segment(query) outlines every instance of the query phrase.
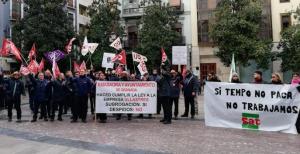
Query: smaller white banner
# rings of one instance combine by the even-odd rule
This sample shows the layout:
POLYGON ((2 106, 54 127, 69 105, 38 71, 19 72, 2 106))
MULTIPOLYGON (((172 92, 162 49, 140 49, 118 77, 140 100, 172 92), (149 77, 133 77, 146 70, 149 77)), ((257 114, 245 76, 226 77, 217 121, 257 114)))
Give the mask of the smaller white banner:
POLYGON ((114 62, 113 64, 112 60, 115 56, 115 54, 111 53, 105 53, 103 54, 102 67, 105 68, 113 68, 114 66, 114 62))
POLYGON ((138 114, 149 113, 156 113, 157 99, 157 83, 151 81, 145 82, 115 81, 116 82, 110 81, 96 81, 96 113, 134 113, 138 114))
POLYGON ((143 75, 146 73, 148 73, 147 68, 145 62, 141 61, 138 66, 137 66, 142 76, 143 75))
POLYGON ((122 48, 122 46, 120 38, 118 37, 110 46, 116 49, 117 50, 123 49, 122 48))
POLYGON ((147 57, 142 55, 135 52, 132 52, 132 55, 133 61, 137 62, 141 62, 142 61, 147 62, 147 57))
POLYGON ((173 46, 172 49, 172 64, 175 65, 187 65, 187 46, 173 46))

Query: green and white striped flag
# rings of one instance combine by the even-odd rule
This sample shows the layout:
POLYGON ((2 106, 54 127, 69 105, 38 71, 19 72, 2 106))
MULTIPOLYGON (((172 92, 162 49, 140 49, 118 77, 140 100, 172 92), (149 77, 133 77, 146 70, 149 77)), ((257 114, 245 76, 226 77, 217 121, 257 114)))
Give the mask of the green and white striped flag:
POLYGON ((231 82, 232 75, 235 73, 236 73, 236 67, 235 63, 234 52, 232 55, 231 66, 229 78, 229 82, 231 82))

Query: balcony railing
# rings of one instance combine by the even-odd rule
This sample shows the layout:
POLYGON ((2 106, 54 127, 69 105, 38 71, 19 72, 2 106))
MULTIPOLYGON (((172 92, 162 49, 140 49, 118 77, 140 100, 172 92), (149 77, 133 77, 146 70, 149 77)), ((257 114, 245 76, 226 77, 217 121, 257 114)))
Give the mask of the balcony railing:
POLYGON ((122 16, 125 17, 129 17, 142 16, 144 12, 144 8, 129 8, 127 9, 123 9, 123 12, 122 16))

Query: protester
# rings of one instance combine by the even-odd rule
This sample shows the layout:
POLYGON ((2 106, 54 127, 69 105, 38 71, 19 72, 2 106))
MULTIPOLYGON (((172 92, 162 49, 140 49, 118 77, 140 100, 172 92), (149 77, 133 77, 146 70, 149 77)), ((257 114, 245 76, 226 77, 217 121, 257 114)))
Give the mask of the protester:
POLYGON ((116 71, 114 70, 110 73, 112 74, 108 77, 108 81, 119 81, 119 79, 116 74, 116 71))
POLYGON ((161 71, 161 77, 159 81, 158 82, 158 97, 160 98, 158 104, 162 104, 164 116, 162 117, 164 118, 159 121, 164 123, 162 124, 171 124, 172 114, 172 105, 170 100, 171 92, 170 77, 171 79, 170 73, 166 71, 167 70, 162 68, 161 71))
POLYGON ((241 82, 237 73, 234 73, 232 74, 231 83, 241 83, 241 82))
MULTIPOLYGON (((158 70, 157 69, 153 69, 152 71, 152 75, 149 76, 149 79, 150 81, 154 81, 158 83, 158 82, 160 79, 161 78, 158 74, 158 70)), ((157 100, 157 114, 160 114, 162 104, 159 102, 163 102, 159 99, 161 99, 158 95, 157 100)))
POLYGON ((7 83, 4 78, 3 72, 1 70, 0 73, 0 111, 4 109, 5 109, 5 103, 6 95, 7 87, 7 83))
MULTIPOLYGON (((141 76, 141 81, 151 81, 149 79, 149 75, 150 74, 146 73, 145 74, 141 76)), ((139 114, 138 118, 144 118, 144 115, 143 114, 139 114)), ((152 114, 148 114, 148 118, 151 119, 152 118, 152 114)))
POLYGON ((196 96, 197 88, 197 80, 193 74, 192 74, 190 70, 187 70, 186 73, 186 77, 184 81, 183 82, 183 89, 184 97, 185 107, 185 111, 183 115, 180 117, 188 117, 189 111, 189 107, 191 104, 191 118, 194 119, 195 113, 195 106, 194 97, 196 96))
POLYGON ((258 84, 264 84, 267 82, 263 81, 262 72, 260 71, 255 71, 253 75, 253 81, 254 79, 253 83, 258 84))
POLYGON ((178 118, 178 106, 179 102, 180 88, 180 77, 178 76, 176 71, 175 70, 171 70, 171 74, 172 76, 170 82, 171 87, 171 91, 170 102, 173 107, 173 102, 174 104, 174 120, 177 120, 178 118))
POLYGON ((62 116, 64 103, 66 94, 65 93, 64 86, 63 81, 64 83, 64 74, 62 73, 57 77, 59 78, 55 79, 50 83, 48 84, 52 84, 53 90, 52 105, 51 110, 51 114, 50 121, 54 121, 55 117, 55 112, 58 108, 58 116, 57 120, 60 121, 64 120, 62 118, 62 116))
MULTIPOLYGON (((129 81, 128 78, 128 73, 125 71, 123 71, 120 75, 119 81, 129 81)), ((116 120, 120 120, 121 119, 121 115, 123 114, 116 114, 116 120)), ((132 114, 127 114, 127 115, 129 121, 132 120, 132 114)))
MULTIPOLYGON (((100 121, 98 122, 102 123, 106 123, 107 119, 107 114, 105 113, 100 113, 96 115, 98 116, 96 117, 99 117, 100 121)), ((102 81, 106 81, 106 77, 104 73, 102 72, 100 72, 99 75, 99 79, 96 80, 102 81)), ((96 87, 95 88, 96 90, 96 87)))
POLYGON ((80 117, 83 123, 86 123, 86 119, 88 106, 88 96, 90 93, 91 88, 92 84, 90 79, 86 77, 85 70, 83 69, 81 69, 79 73, 79 77, 75 78, 73 81, 76 88, 75 95, 75 99, 76 99, 74 103, 73 118, 72 123, 77 122, 78 118, 80 117))
POLYGON ((95 73, 92 71, 89 72, 89 77, 91 81, 92 85, 91 91, 90 93, 90 97, 89 95, 90 99, 90 104, 91 114, 94 115, 95 110, 95 106, 96 90, 96 80, 99 79, 99 74, 97 73, 95 73))
POLYGON ((34 111, 33 120, 32 118, 31 122, 36 122, 37 120, 37 116, 39 108, 41 108, 41 117, 45 118, 44 119, 44 121, 48 121, 46 110, 46 105, 49 99, 49 89, 48 84, 49 82, 44 79, 44 75, 41 71, 38 75, 38 79, 35 79, 32 74, 30 75, 29 76, 35 90, 34 91, 34 111))
POLYGON ((221 81, 215 73, 216 72, 212 72, 210 73, 209 73, 207 77, 207 81, 214 82, 221 82, 221 81))
MULTIPOLYGON (((52 103, 53 87, 52 88, 51 84, 47 85, 49 86, 49 90, 48 94, 47 94, 49 98, 46 103, 46 112, 48 117, 51 117, 51 111, 52 103)), ((50 71, 51 70, 46 70, 45 73, 45 77, 44 77, 48 84, 49 83, 52 81, 52 75, 50 71)), ((40 119, 44 118, 42 116, 41 115, 40 119)))
POLYGON ((12 120, 12 111, 13 107, 16 109, 17 113, 17 122, 21 122, 21 115, 22 117, 21 108, 21 94, 25 96, 25 90, 23 82, 21 81, 19 72, 14 72, 12 75, 11 79, 8 81, 7 94, 8 115, 8 121, 11 122, 12 120))
MULTIPOLYGON (((66 74, 66 78, 63 84, 64 84, 65 97, 64 110, 64 114, 67 114, 69 108, 73 106, 72 105, 74 101, 74 87, 72 82, 73 78, 73 75, 71 71, 67 71, 66 74)), ((72 112, 72 107, 71 109, 71 114, 72 112)))
POLYGON ((277 73, 273 73, 271 77, 271 84, 283 84, 281 78, 281 76, 277 73))
POLYGON ((295 86, 293 85, 299 85, 300 83, 300 74, 298 73, 293 73, 292 82, 291 80, 291 85, 295 86))
POLYGON ((32 113, 34 112, 34 88, 31 81, 30 82, 29 76, 25 76, 27 89, 28 89, 29 101, 29 106, 32 113))

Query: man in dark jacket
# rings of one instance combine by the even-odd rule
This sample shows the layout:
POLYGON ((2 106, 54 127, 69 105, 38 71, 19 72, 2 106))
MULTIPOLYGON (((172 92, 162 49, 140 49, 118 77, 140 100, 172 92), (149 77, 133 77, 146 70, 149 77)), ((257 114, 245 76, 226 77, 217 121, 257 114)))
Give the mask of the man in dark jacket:
MULTIPOLYGON (((102 123, 106 123, 107 119, 107 114, 105 113, 100 113, 96 115, 98 116, 97 117, 101 120, 98 122, 102 123)), ((100 72, 99 75, 99 79, 96 80, 102 81, 106 81, 106 77, 104 73, 102 72, 100 72)), ((96 92, 96 86, 94 87, 95 89, 96 92)))
POLYGON ((194 119, 195 113, 195 106, 194 97, 196 96, 197 88, 197 81, 196 77, 192 74, 190 70, 187 70, 186 73, 186 77, 184 81, 183 82, 183 89, 185 105, 185 111, 183 115, 180 117, 188 117, 189 111, 189 105, 191 105, 191 118, 194 119))
MULTIPOLYGON (((51 117, 51 111, 52 103, 53 87, 52 88, 51 84, 47 85, 49 86, 48 90, 49 90, 47 94, 49 98, 46 103, 46 112, 48 117, 51 117)), ((46 83, 50 83, 52 79, 52 75, 50 71, 51 70, 46 70, 45 73, 44 79, 48 82, 46 83)), ((42 118, 43 117, 39 118, 42 119, 42 118)))
POLYGON ((5 103, 6 95, 7 87, 7 83, 4 78, 3 72, 0 70, 0 111, 3 109, 5 109, 5 103))
POLYGON ((159 104, 162 104, 164 115, 163 119, 159 121, 162 122, 165 124, 171 124, 172 114, 172 105, 170 99, 171 93, 170 76, 170 75, 166 70, 162 69, 162 75, 159 81, 158 82, 158 97, 160 98, 159 100, 159 104))
POLYGON ((11 122, 12 120, 12 112, 13 106, 14 106, 17 112, 17 122, 21 122, 21 95, 22 93, 25 97, 25 91, 23 82, 20 80, 20 76, 19 72, 14 72, 12 75, 12 77, 8 82, 7 96, 8 100, 7 104, 8 106, 8 121, 11 122))
POLYGON ((29 101, 29 105, 30 109, 32 112, 33 114, 34 110, 34 88, 31 81, 30 80, 28 76, 25 76, 27 89, 28 89, 29 101))
POLYGON ((73 80, 73 75, 71 71, 67 71, 66 74, 66 78, 64 83, 65 93, 65 97, 64 110, 64 114, 67 114, 68 108, 71 107, 71 112, 73 115, 72 106, 72 105, 74 101, 74 88, 72 80, 73 80))
POLYGON ((174 119, 177 120, 178 114, 178 105, 179 101, 180 89, 180 77, 178 76, 176 71, 175 70, 171 70, 171 73, 172 77, 170 81, 171 89, 171 94, 170 101, 173 106, 173 101, 174 103, 175 108, 174 115, 174 119))
POLYGON ((88 106, 88 96, 90 93, 92 84, 90 79, 87 77, 86 76, 85 71, 83 68, 80 72, 79 77, 74 79, 73 81, 76 88, 75 95, 76 100, 74 105, 73 118, 72 123, 77 122, 78 117, 80 117, 81 118, 83 123, 86 123, 87 112, 88 106))
POLYGON ((33 120, 32 118, 31 122, 36 122, 37 120, 37 116, 39 108, 41 108, 41 117, 45 118, 44 119, 44 121, 48 121, 46 110, 46 106, 47 102, 49 99, 48 92, 49 94, 49 88, 48 84, 49 82, 44 79, 44 75, 41 71, 38 75, 38 79, 36 79, 31 75, 29 76, 35 90, 34 93, 34 111, 33 120))
POLYGON ((58 121, 62 121, 62 116, 63 108, 65 97, 65 95, 66 97, 63 83, 64 81, 64 75, 62 74, 60 74, 57 79, 55 79, 50 83, 53 88, 53 94, 52 101, 51 114, 50 121, 54 121, 55 116, 55 112, 58 108, 58 121))

